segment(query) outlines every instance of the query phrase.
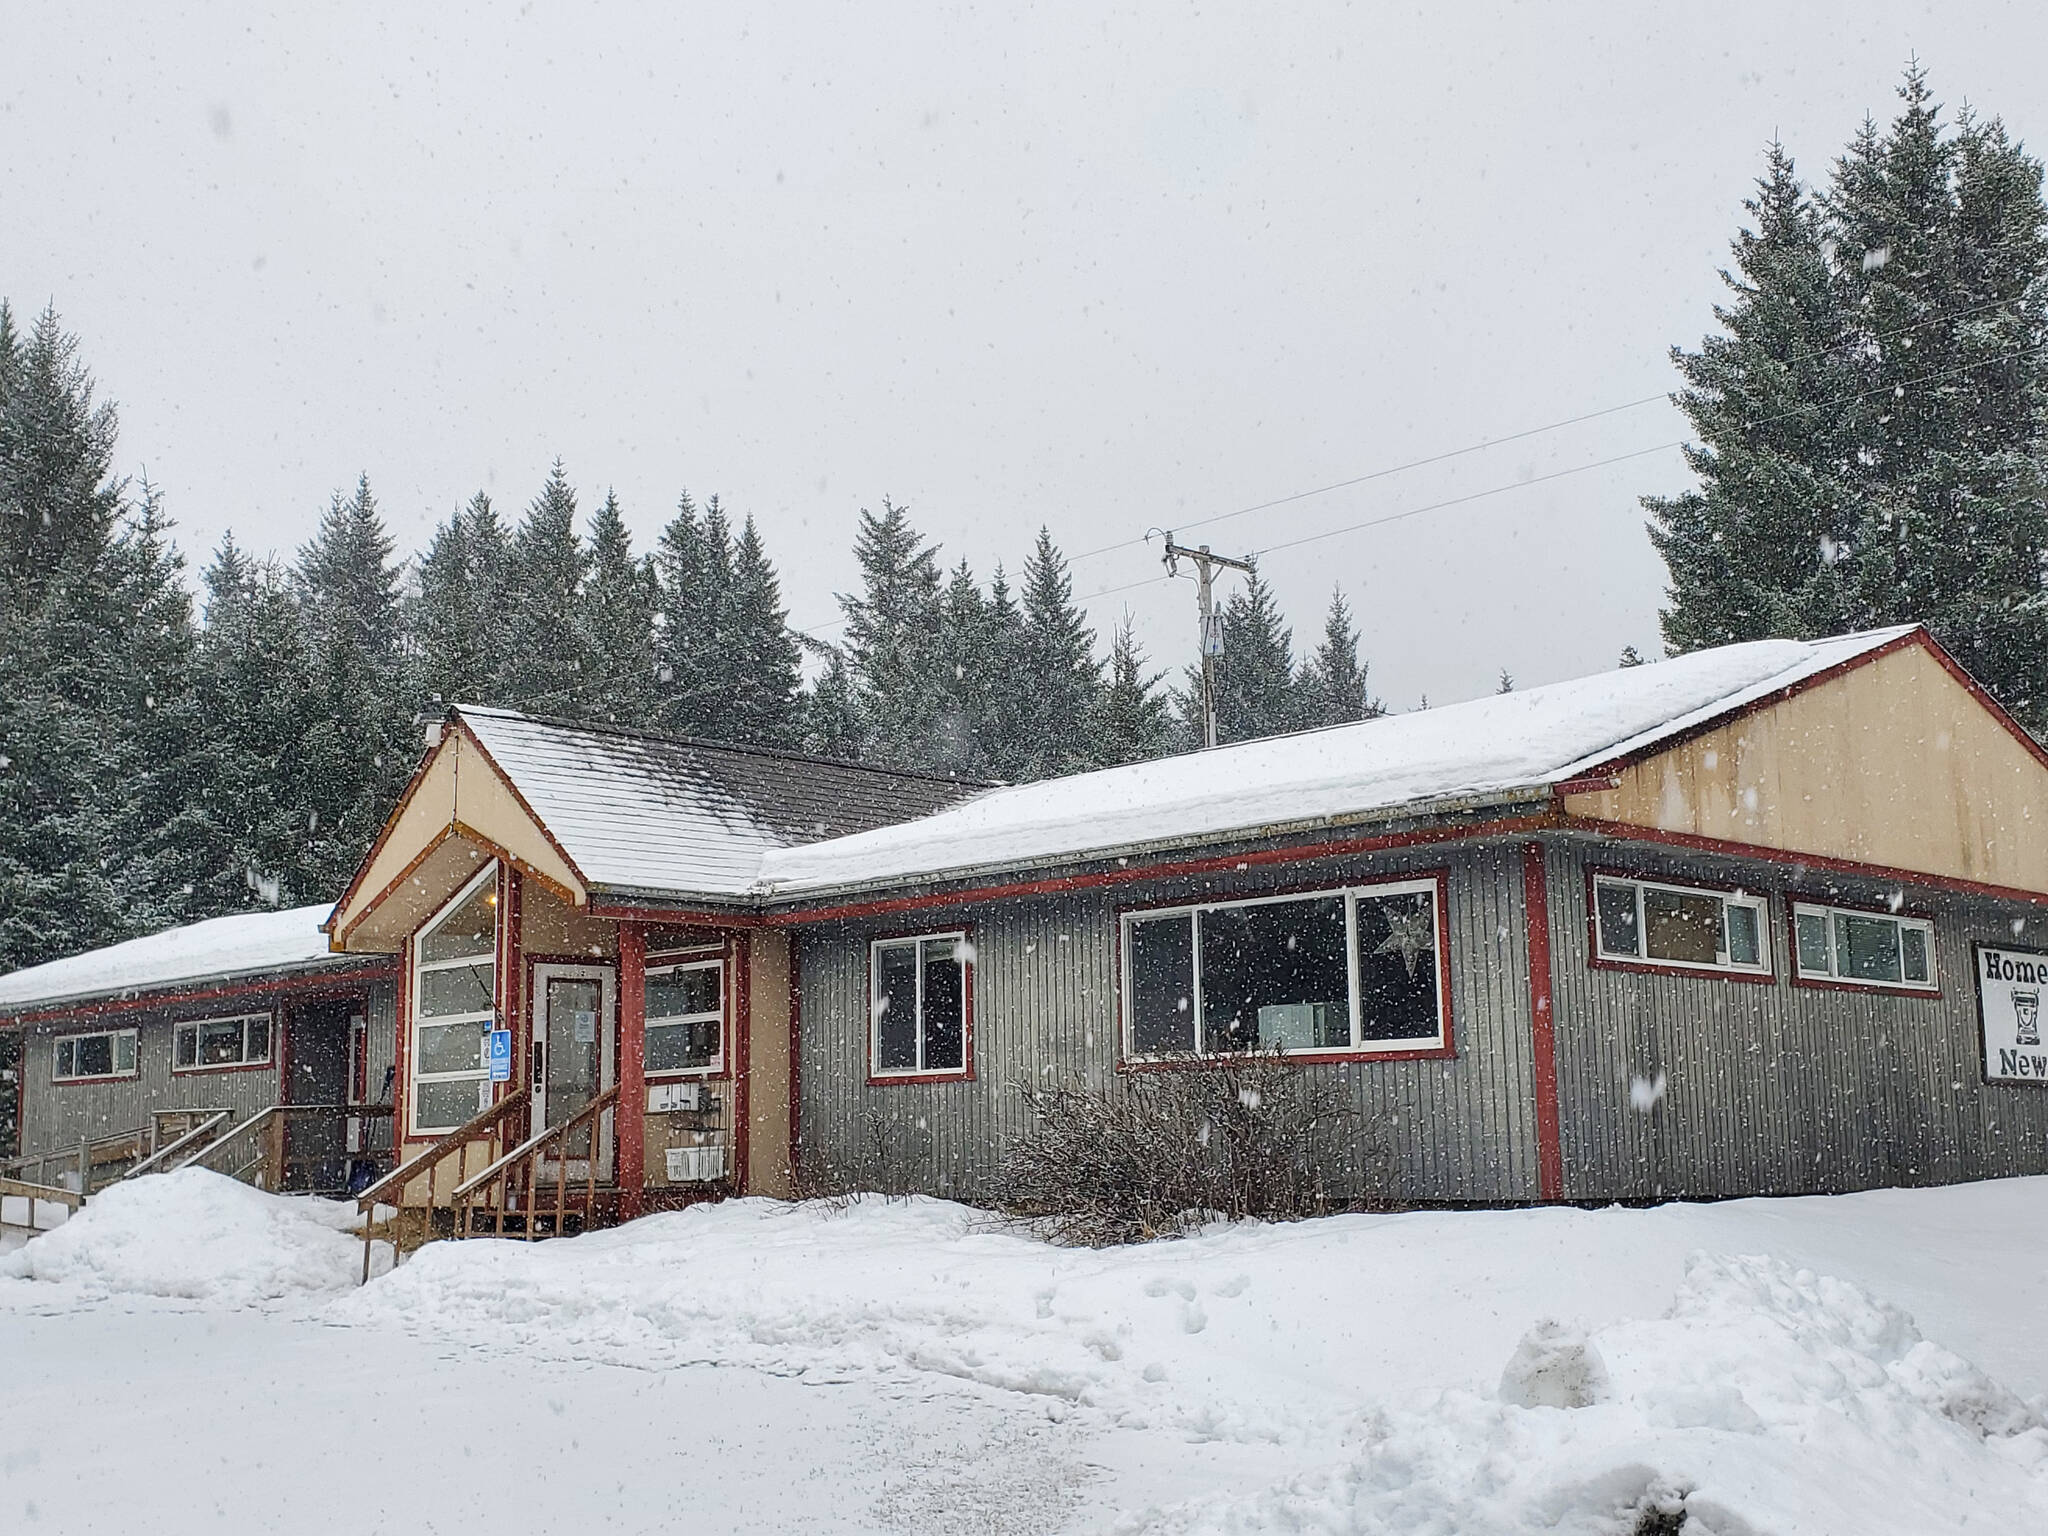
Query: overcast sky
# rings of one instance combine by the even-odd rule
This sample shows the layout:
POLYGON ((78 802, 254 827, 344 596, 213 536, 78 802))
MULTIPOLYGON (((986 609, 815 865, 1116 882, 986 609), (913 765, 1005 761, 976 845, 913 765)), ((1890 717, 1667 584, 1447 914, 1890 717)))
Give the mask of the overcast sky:
POLYGON ((1211 524, 1220 515, 1668 391, 1667 346, 1698 341, 1761 149, 1775 132, 1818 175, 1867 111, 1888 119, 1901 66, 1917 52, 1951 109, 1968 98, 2039 148, 2048 9, 2037 4, 1702 5, 1102 8, 722 7, 47 7, 0 1, 0 291, 25 312, 54 302, 122 416, 121 467, 159 482, 196 566, 228 527, 248 546, 289 555, 362 470, 406 550, 480 486, 516 516, 559 454, 589 507, 613 486, 639 539, 651 541, 684 487, 760 520, 796 624, 833 639, 857 510, 892 496, 951 559, 1019 567, 1038 524, 1050 525, 1104 634, 1128 605, 1158 665, 1192 659, 1194 593, 1141 544, 1077 558, 1166 526, 1262 562, 1308 642, 1336 585, 1353 602, 1377 688, 1398 708, 1485 692, 1503 665, 1526 684, 1608 667, 1625 643, 1653 651, 1662 579, 1635 498, 1685 483, 1674 449, 1561 475, 1684 436, 1683 418, 1660 401, 1211 524), (1498 491, 1308 543, 1313 535, 1498 491))

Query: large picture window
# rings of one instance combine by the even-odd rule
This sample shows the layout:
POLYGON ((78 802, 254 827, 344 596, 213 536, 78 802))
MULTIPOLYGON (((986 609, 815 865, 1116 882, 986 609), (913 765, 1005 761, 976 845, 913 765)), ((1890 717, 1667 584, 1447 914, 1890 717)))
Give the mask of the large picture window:
POLYGON ((1793 910, 1797 971, 1801 981, 1892 987, 1933 992, 1937 987, 1932 924, 1925 919, 1795 902, 1793 910))
POLYGON ((453 1129, 476 1115, 489 1099, 487 1039, 495 1020, 497 902, 495 865, 472 880, 415 940, 413 1025, 410 1058, 410 1122, 414 1132, 430 1133, 453 1129))
POLYGON ((1596 874, 1592 884, 1597 957, 1606 962, 1772 976, 1765 896, 1596 874))
POLYGON ((645 1072, 651 1076, 678 1074, 716 1074, 724 1070, 724 963, 720 958, 651 966, 645 977, 645 1072))
POLYGON ((965 1076, 969 1074, 968 1036, 971 1005, 972 948, 965 930, 876 941, 871 947, 870 1001, 871 1005, 870 1076, 877 1079, 928 1076, 965 1076))
POLYGON ((1129 1056, 1214 1055, 1270 1050, 1308 1054, 1400 1052, 1446 1048, 1449 1005, 1442 984, 1441 884, 1431 878, 1304 894, 1128 913, 1123 918, 1125 1049, 1129 1056))
POLYGON ((174 1032, 173 1070, 181 1072, 228 1068, 270 1063, 271 1055, 272 1018, 267 1012, 239 1016, 178 1023, 174 1032))
POLYGON ((53 1077, 59 1081, 81 1081, 135 1076, 137 1069, 137 1033, 133 1028, 61 1037, 54 1042, 53 1077))

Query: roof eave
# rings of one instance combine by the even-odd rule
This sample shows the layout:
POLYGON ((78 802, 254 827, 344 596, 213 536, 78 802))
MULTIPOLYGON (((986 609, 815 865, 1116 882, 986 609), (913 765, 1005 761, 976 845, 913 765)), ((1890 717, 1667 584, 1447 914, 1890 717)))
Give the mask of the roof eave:
POLYGON ((0 1003, 0 1024, 11 1026, 36 1022, 40 1017, 73 1014, 100 1003, 143 1005, 153 1002, 171 1005, 182 995, 224 985, 271 981, 285 982, 299 976, 349 975, 355 972, 395 969, 393 956, 355 953, 332 953, 307 960, 263 967, 225 970, 132 987, 99 987, 43 998, 24 1003, 0 1003))
POLYGON ((1082 866, 1149 859, 1205 847, 1272 840, 1334 830, 1411 823, 1449 822, 1469 816, 1518 806, 1554 804, 1557 791, 1553 783, 1547 781, 1523 786, 1409 802, 1354 813, 1327 815, 1046 855, 1026 860, 1005 860, 899 876, 804 887, 799 890, 763 889, 760 899, 767 910, 795 914, 812 905, 939 885, 984 884, 995 878, 1035 875, 1082 866))

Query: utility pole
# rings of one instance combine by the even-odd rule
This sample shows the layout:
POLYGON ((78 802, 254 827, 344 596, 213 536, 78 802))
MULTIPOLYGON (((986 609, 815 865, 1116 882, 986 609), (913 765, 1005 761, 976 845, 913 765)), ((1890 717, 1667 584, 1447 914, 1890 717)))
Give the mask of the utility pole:
POLYGON ((1198 571, 1205 748, 1214 748, 1218 744, 1213 672, 1213 659, 1223 654, 1223 633, 1221 619, 1214 606, 1212 587, 1214 571, 1217 567, 1253 574, 1254 568, 1249 561, 1214 554, 1207 545, 1191 548, 1176 544, 1172 530, 1165 532, 1165 562, 1170 576, 1177 576, 1177 560, 1186 558, 1195 562, 1198 571))

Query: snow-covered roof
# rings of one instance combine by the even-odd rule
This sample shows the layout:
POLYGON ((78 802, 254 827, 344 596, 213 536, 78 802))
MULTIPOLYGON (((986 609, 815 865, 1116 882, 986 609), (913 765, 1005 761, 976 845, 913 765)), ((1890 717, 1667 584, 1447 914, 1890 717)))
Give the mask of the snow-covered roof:
POLYGON ((0 976, 0 1012, 14 1012, 100 997, 154 991, 184 985, 360 962, 360 956, 330 954, 327 938, 319 926, 332 908, 322 905, 231 915, 197 922, 0 976))
POLYGON ((1143 849, 1379 817, 1451 804, 1500 804, 1546 797, 1560 784, 1893 643, 1916 628, 1904 626, 1814 641, 1762 640, 1449 706, 1014 787, 995 789, 923 819, 840 838, 766 851, 759 862, 760 894, 773 899, 1121 854, 1143 849))
POLYGON ((455 710, 590 887, 598 890, 741 900, 751 896, 764 852, 798 842, 823 840, 929 814, 979 787, 944 777, 609 728, 570 725, 479 706, 461 705, 455 710))

